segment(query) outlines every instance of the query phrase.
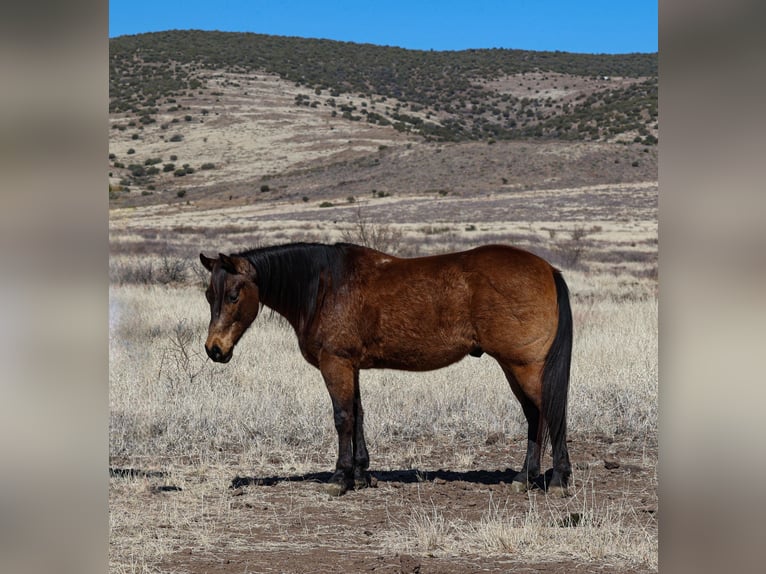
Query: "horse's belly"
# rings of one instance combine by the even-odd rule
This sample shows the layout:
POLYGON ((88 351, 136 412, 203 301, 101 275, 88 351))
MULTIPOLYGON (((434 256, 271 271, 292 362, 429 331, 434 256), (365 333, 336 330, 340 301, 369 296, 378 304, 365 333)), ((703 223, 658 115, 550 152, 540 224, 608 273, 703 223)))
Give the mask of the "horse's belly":
POLYGON ((409 341, 410 344, 380 346, 369 348, 362 363, 363 368, 386 368, 417 371, 427 371, 445 367, 460 360, 468 354, 475 346, 471 341, 456 340, 448 344, 437 341, 421 341, 409 341))

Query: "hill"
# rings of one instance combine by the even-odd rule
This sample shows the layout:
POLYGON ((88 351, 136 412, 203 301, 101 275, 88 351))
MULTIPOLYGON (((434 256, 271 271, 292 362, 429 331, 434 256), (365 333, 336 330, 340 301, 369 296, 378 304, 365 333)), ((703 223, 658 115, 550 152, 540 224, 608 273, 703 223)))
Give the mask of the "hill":
POLYGON ((237 73, 265 72, 313 90, 315 94, 295 102, 299 105, 333 107, 331 99, 349 93, 384 102, 393 97, 399 104, 374 111, 351 107, 339 110, 346 118, 418 133, 430 139, 457 141, 466 139, 550 137, 560 139, 608 139, 622 133, 636 131, 644 143, 655 143, 657 115, 657 54, 596 55, 499 49, 468 50, 447 52, 424 51, 332 41, 238 33, 191 31, 171 31, 110 39, 110 112, 134 112, 144 123, 152 120, 164 102, 190 91, 211 91, 209 70, 220 70, 237 73))
POLYGON ((593 55, 496 49, 436 52, 319 40, 221 32, 171 31, 110 39, 110 198, 122 206, 188 197, 203 189, 230 199, 243 187, 270 190, 291 185, 293 194, 320 193, 357 181, 379 189, 400 188, 416 181, 417 191, 446 187, 458 191, 491 183, 550 186, 552 171, 565 178, 597 166, 605 173, 614 171, 613 163, 621 161, 619 181, 624 181, 625 167, 640 163, 640 177, 632 170, 631 180, 656 179, 656 153, 642 154, 657 143, 657 54, 593 55), (589 165, 564 166, 557 159, 549 167, 540 166, 539 157, 582 156, 578 141, 605 152, 589 165), (472 170, 472 165, 486 165, 486 154, 503 163, 500 176, 472 170), (465 162, 466 171, 439 171, 448 155, 465 162), (570 151, 547 153, 522 145, 526 142, 552 144, 570 151), (401 157, 426 157, 424 166, 412 165, 404 178, 401 157), (535 169, 527 169, 523 156, 514 159, 522 148, 535 169), (288 183, 270 184, 274 177, 288 177, 288 183))

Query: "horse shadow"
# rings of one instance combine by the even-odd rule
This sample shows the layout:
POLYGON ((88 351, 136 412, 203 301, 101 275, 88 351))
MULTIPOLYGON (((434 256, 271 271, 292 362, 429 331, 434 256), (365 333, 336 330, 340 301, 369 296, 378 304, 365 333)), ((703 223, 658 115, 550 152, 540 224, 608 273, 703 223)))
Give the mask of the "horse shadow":
MULTIPOLYGON (((486 485, 497 485, 510 483, 520 473, 511 469, 501 470, 483 470, 455 471, 442 469, 425 471, 418 469, 400 469, 402 470, 370 471, 371 478, 378 483, 390 483, 407 484, 431 482, 462 482, 486 485)), ((325 483, 329 481, 332 476, 332 472, 315 472, 293 475, 257 477, 237 476, 232 480, 229 488, 236 489, 247 486, 273 486, 285 482, 308 482, 325 483)), ((552 468, 531 481, 532 488, 546 490, 546 484, 550 483, 553 472, 552 468)))

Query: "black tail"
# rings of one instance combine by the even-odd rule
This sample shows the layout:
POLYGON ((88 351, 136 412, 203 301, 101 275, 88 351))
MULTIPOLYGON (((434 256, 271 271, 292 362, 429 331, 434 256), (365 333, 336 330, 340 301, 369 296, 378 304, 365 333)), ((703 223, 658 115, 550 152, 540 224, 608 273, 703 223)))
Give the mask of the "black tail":
POLYGON ((557 292, 558 314, 558 325, 555 337, 545 361, 542 378, 542 408, 540 425, 538 429, 541 434, 539 444, 543 453, 549 438, 554 445, 565 439, 566 433, 567 405, 573 335, 573 324, 567 284, 559 271, 554 269, 554 278, 557 292))

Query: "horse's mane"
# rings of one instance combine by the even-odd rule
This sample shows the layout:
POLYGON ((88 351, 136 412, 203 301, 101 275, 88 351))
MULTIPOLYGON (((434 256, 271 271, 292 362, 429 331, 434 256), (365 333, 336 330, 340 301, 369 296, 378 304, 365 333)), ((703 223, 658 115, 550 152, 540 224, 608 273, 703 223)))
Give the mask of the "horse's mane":
POLYGON ((355 246, 342 243, 332 245, 316 243, 293 243, 253 249, 237 254, 248 259, 256 270, 260 299, 263 304, 277 311, 295 325, 301 325, 311 318, 316 310, 319 295, 320 279, 328 283, 335 289, 344 282, 349 270, 347 259, 348 249, 355 246))

